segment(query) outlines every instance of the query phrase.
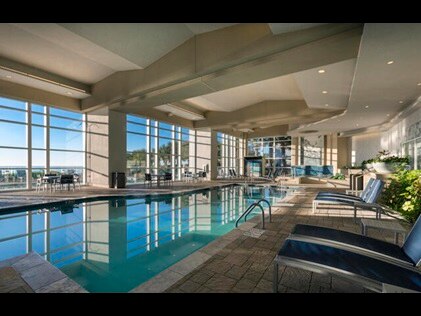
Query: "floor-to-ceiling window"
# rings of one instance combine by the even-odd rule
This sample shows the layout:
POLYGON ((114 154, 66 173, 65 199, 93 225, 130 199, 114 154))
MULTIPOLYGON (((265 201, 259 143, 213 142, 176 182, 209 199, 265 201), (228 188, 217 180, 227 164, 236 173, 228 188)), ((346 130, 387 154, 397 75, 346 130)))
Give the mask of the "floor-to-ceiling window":
POLYGON ((37 178, 49 171, 60 174, 64 173, 81 175, 83 184, 85 177, 85 145, 84 118, 83 114, 38 104, 0 97, 0 190, 31 188, 35 183, 37 178))
POLYGON ((421 137, 420 137, 413 139, 402 144, 402 152, 404 156, 409 156, 410 158, 410 165, 411 169, 421 169, 421 137))
POLYGON ((210 132, 198 131, 183 127, 133 115, 127 115, 127 175, 128 183, 143 183, 145 173, 160 174, 167 172, 172 174, 174 180, 182 180, 185 172, 190 172, 195 173, 199 171, 203 171, 210 162, 210 132))
POLYGON ((264 137, 248 139, 247 150, 247 156, 264 157, 263 175, 271 174, 275 176, 279 175, 290 174, 291 160, 291 136, 277 136, 275 137, 264 137))
POLYGON ((218 167, 218 176, 222 176, 229 175, 229 169, 234 169, 236 172, 241 174, 243 171, 243 165, 242 161, 243 155, 243 149, 244 147, 242 139, 222 133, 218 132, 217 135, 218 159, 217 165, 218 167))
POLYGON ((316 136, 312 136, 300 137, 300 165, 314 165, 318 166, 323 165, 324 138, 323 134, 316 136))

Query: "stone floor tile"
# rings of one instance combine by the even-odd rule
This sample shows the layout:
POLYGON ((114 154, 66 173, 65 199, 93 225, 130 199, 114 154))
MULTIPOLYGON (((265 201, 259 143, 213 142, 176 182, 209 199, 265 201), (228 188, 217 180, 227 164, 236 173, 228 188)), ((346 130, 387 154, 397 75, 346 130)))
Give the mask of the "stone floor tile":
POLYGON ((224 274, 225 273, 234 265, 232 264, 222 260, 215 260, 213 261, 207 265, 206 264, 206 268, 216 273, 224 274))
POLYGON ((245 267, 234 265, 225 273, 225 275, 231 278, 238 280, 243 277, 247 270, 247 268, 245 267))
POLYGON ((197 283, 202 284, 204 283, 211 278, 213 274, 208 273, 202 269, 193 274, 189 280, 190 280, 197 283))
POLYGON ((237 265, 241 266, 242 264, 246 262, 249 257, 250 256, 244 255, 233 253, 232 253, 223 259, 223 261, 229 262, 228 263, 237 265))
POLYGON ((216 274, 213 276, 203 285, 214 291, 218 291, 227 292, 231 290, 237 282, 236 280, 221 274, 216 274))
POLYGON ((188 293, 192 293, 194 292, 201 287, 201 284, 194 282, 190 280, 188 280, 176 288, 180 289, 183 292, 188 293))
POLYGON ((283 273, 279 283, 289 288, 292 288, 300 292, 307 292, 309 288, 311 277, 311 272, 300 269, 295 268, 287 267, 283 273))
POLYGON ((240 293, 251 293, 256 286, 258 282, 254 282, 247 279, 243 278, 235 284, 235 285, 232 289, 233 292, 240 293))
POLYGON ((43 287, 35 291, 38 293, 86 293, 88 292, 84 289, 78 284, 72 280, 68 278, 64 278, 48 285, 43 287))
POLYGON ((35 291, 45 286, 53 283, 66 277, 66 275, 57 268, 53 266, 47 262, 36 266, 32 268, 26 270, 22 272, 21 276, 30 287, 35 291))
POLYGON ((44 258, 42 258, 39 254, 32 252, 26 256, 11 265, 15 270, 21 273, 26 270, 30 268, 32 268, 38 265, 43 264, 46 262, 44 258))

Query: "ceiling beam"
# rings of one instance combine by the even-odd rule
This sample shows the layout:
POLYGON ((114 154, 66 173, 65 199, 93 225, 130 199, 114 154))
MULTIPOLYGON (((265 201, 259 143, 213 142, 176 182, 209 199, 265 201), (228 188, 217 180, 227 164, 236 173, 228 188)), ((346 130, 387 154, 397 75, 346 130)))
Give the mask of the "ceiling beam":
POLYGON ((55 106, 71 110, 80 111, 81 109, 81 100, 74 98, 69 97, 58 94, 35 88, 19 84, 4 80, 0 80, 0 95, 12 98, 16 98, 36 103, 55 106))
POLYGON ((88 94, 92 93, 91 92, 91 86, 83 83, 60 76, 34 67, 30 66, 2 57, 0 57, 0 68, 6 70, 20 74, 25 75, 32 78, 62 86, 73 88, 76 90, 80 90, 88 94))
POLYGON ((262 102, 231 112, 224 112, 210 111, 205 114, 206 119, 194 122, 194 128, 203 128, 224 129, 229 128, 233 129, 250 128, 265 128, 278 125, 291 124, 298 122, 309 122, 337 115, 342 110, 326 109, 309 109, 304 100, 287 100, 279 101, 271 100, 262 102))
POLYGON ((330 24, 287 34, 273 35, 267 24, 262 24, 241 24, 196 36, 190 39, 145 69, 119 72, 112 75, 94 85, 92 91, 92 96, 81 101, 83 110, 88 110, 93 107, 110 105, 115 108, 128 105, 123 102, 127 99, 138 98, 136 103, 131 102, 131 106, 150 107, 173 102, 262 80, 280 76, 357 57, 362 28, 362 24, 330 24))

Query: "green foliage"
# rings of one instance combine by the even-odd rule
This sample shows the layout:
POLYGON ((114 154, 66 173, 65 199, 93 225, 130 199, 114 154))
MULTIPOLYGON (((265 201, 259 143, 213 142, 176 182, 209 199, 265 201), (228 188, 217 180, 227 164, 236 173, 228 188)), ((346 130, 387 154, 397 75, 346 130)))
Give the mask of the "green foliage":
POLYGON ((362 169, 366 169, 366 164, 369 164, 381 162, 393 164, 396 164, 398 169, 403 169, 408 165, 410 164, 410 159, 408 156, 404 157, 400 157, 393 155, 391 156, 389 151, 385 150, 381 150, 383 151, 379 151, 377 155, 373 158, 366 160, 362 161, 361 166, 362 164, 362 169))
POLYGON ((345 175, 341 174, 342 173, 337 173, 333 176, 331 176, 331 179, 344 180, 345 180, 345 175))
POLYGON ((388 206, 392 209, 402 214, 408 221, 413 222, 416 220, 421 213, 421 170, 401 170, 392 175, 390 184, 386 188, 381 197, 381 202, 388 206))

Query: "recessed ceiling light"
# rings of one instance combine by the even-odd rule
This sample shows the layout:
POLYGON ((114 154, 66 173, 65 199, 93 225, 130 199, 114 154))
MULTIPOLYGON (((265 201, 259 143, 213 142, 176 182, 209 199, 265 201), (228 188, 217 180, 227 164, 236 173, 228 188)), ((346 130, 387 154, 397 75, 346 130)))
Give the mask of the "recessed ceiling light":
POLYGON ((321 73, 319 74, 324 73, 325 73, 325 70, 324 69, 320 69, 319 71, 318 69, 318 73, 321 73))
POLYGON ((388 117, 391 115, 389 114, 385 115, 388 117))
POLYGON ((404 102, 402 100, 398 102, 401 104, 404 102))
POLYGON ((12 77, 11 75, 6 75, 5 77, 9 79, 13 78, 12 77))
POLYGON ((386 63, 389 65, 390 65, 394 63, 394 62, 395 61, 391 60, 386 63))
POLYGON ((421 86, 421 82, 420 82, 416 84, 418 85, 416 86, 421 86))
POLYGON ((330 104, 325 104, 326 107, 330 106, 328 105, 330 104))
POLYGON ((71 95, 72 95, 72 92, 68 91, 67 90, 66 94, 71 95))
POLYGON ((367 109, 370 107, 367 105, 364 107, 367 109))
POLYGON ((325 91, 322 91, 323 94, 327 94, 329 92, 325 91))
POLYGON ((358 127, 359 125, 357 122, 356 126, 358 127))

